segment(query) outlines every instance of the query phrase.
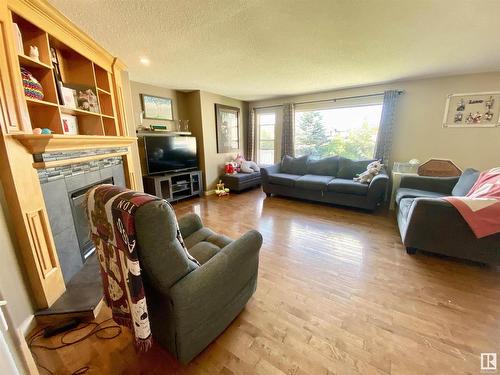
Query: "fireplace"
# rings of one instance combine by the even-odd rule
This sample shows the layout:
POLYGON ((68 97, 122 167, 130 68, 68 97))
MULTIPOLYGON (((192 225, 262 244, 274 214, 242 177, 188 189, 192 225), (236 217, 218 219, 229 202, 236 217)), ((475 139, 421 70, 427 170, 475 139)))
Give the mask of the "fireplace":
POLYGON ((66 285, 81 269, 95 250, 89 236, 89 228, 84 207, 85 193, 93 187, 100 184, 109 183, 121 186, 125 186, 123 162, 121 157, 112 157, 85 163, 71 164, 64 166, 38 170, 38 173, 56 249, 64 279, 66 285))

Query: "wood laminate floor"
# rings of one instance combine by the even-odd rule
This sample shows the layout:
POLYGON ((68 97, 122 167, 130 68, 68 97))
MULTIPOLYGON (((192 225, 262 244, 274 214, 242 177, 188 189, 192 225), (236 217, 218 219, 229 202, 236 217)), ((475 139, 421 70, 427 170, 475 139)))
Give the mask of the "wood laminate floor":
MULTIPOLYGON (((178 365, 167 352, 156 345, 149 353, 138 355, 134 351, 130 334, 126 330, 116 339, 104 341, 94 337, 76 345, 56 351, 37 350, 39 362, 59 374, 68 374, 88 364, 90 374, 416 374, 480 374, 480 352, 500 352, 500 273, 490 268, 471 263, 425 254, 407 255, 401 243, 393 214, 382 210, 374 214, 361 211, 276 197, 266 198, 260 189, 220 198, 213 196, 181 202, 174 206, 178 215, 194 212, 200 214, 206 226, 235 238, 252 228, 258 229, 265 238, 260 257, 258 289, 246 308, 224 333, 188 366, 178 365)), ((109 311, 104 310, 99 319, 109 318, 109 311)))

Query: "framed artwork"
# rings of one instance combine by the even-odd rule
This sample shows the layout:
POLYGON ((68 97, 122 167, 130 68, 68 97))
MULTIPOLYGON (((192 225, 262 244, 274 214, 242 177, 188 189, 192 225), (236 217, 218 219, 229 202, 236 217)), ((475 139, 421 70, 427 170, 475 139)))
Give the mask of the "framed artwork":
POLYGON ((482 92, 478 93, 452 94, 447 97, 447 99, 443 121, 443 127, 464 128, 500 127, 500 92, 482 92))
POLYGON ((141 94, 142 107, 144 114, 144 119, 165 120, 173 120, 172 99, 168 98, 153 96, 145 94, 141 94))
POLYGON ((239 133, 240 109, 236 107, 232 107, 219 104, 215 104, 216 123, 217 153, 230 153, 239 150, 239 133))

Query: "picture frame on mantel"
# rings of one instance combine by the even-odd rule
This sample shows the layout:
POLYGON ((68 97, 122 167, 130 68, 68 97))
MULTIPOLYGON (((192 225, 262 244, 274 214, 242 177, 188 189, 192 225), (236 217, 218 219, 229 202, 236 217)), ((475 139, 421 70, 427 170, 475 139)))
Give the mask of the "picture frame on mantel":
POLYGON ((478 93, 472 93, 452 94, 448 95, 443 120, 443 128, 485 128, 500 127, 500 92, 480 92, 478 93))
POLYGON ((238 151, 240 147, 239 131, 240 127, 240 108, 228 106, 220 104, 215 104, 216 124, 217 153, 229 153, 238 151))
POLYGON ((168 120, 173 121, 172 99, 164 97, 160 97, 146 94, 140 94, 144 119, 159 120, 168 120))

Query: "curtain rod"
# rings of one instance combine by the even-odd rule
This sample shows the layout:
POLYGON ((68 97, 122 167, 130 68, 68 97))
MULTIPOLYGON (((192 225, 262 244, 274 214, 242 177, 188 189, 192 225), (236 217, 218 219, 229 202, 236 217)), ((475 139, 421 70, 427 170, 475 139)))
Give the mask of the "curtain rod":
MULTIPOLYGON (((352 99, 368 97, 380 96, 384 95, 384 92, 379 92, 381 93, 377 93, 369 94, 352 96, 327 99, 314 100, 310 101, 296 102, 293 104, 308 104, 312 103, 329 102, 334 102, 342 100, 352 99)), ((397 90, 398 95, 403 93, 405 92, 401 90, 397 90)))
MULTIPOLYGON (((294 102, 294 104, 308 104, 312 103, 329 102, 334 102, 342 100, 361 98, 367 97, 380 96, 384 95, 384 91, 379 93, 368 94, 362 95, 352 96, 327 99, 314 100, 310 101, 294 102)), ((282 104, 278 105, 266 106, 253 107, 253 109, 263 109, 281 107, 284 105, 282 104)), ((401 94, 405 92, 401 90, 397 90, 397 94, 401 94)))

